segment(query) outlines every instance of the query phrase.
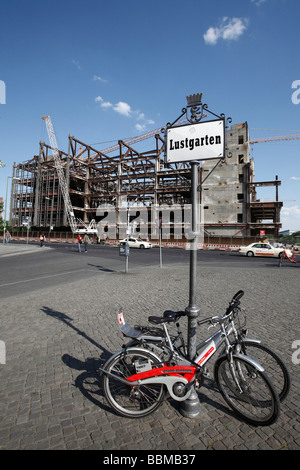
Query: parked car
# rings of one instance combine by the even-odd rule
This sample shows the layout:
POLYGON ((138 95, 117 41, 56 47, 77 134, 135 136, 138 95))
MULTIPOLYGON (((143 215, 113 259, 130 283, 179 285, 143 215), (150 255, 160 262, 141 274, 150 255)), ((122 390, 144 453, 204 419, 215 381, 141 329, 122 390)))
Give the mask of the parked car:
POLYGON ((275 247, 268 243, 252 243, 251 245, 245 246, 240 247, 239 252, 244 255, 249 256, 262 256, 277 257, 279 258, 283 256, 285 250, 287 254, 290 258, 292 256, 292 252, 288 249, 286 249, 282 247, 275 247))
POLYGON ((121 239, 119 243, 124 242, 128 242, 130 248, 139 248, 141 249, 146 248, 150 248, 152 247, 151 243, 150 243, 139 238, 136 238, 130 237, 122 240, 121 239))

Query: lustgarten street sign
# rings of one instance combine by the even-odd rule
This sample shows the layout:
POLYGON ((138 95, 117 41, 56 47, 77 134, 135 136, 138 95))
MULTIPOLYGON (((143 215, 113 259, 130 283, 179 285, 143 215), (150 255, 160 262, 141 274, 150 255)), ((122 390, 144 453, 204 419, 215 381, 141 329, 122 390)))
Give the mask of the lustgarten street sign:
POLYGON ((167 162, 178 162, 198 160, 217 159, 223 158, 225 154, 225 124, 224 119, 219 119, 217 120, 201 122, 193 124, 169 128, 167 129, 166 156, 167 162))

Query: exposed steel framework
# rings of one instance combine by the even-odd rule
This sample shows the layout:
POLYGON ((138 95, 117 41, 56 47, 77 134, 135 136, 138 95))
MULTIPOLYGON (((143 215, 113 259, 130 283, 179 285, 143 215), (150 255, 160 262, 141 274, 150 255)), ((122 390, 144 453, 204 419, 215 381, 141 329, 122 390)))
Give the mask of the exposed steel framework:
MULTIPOLYGON (((119 140, 118 144, 100 151, 70 135, 68 139, 68 153, 58 150, 64 172, 75 217, 86 223, 97 218, 97 208, 106 204, 113 205, 118 209, 122 206, 122 202, 126 197, 129 205, 141 206, 150 208, 154 204, 182 205, 190 203, 191 169, 189 162, 165 164, 164 155, 164 139, 159 129, 129 140, 119 140), (146 142, 148 149, 144 151, 146 142)), ((14 164, 13 172, 10 222, 13 227, 20 227, 25 220, 29 219, 32 227, 44 230, 69 230, 67 213, 63 198, 55 165, 52 147, 41 141, 39 153, 26 162, 14 164)), ((278 192, 274 202, 267 207, 265 203, 258 203, 256 196, 256 185, 275 185, 277 190, 280 181, 256 183, 253 180, 249 158, 243 167, 249 169, 244 173, 250 175, 242 182, 244 219, 229 223, 237 234, 256 235, 260 227, 266 227, 261 218, 273 219, 268 231, 276 236, 280 227, 280 211, 282 203, 278 202, 278 192), (252 206, 256 203, 257 207, 252 206)), ((199 165, 199 181, 203 180, 208 170, 199 165)), ((199 196, 199 200, 204 201, 206 191, 202 191, 199 196)), ((246 124, 231 127, 244 127, 246 133, 249 129, 246 124)), ((221 220, 215 226, 226 226, 221 220)), ((250 141, 242 146, 248 149, 250 141)), ((240 168, 239 162, 231 168, 240 168)), ((212 228, 210 223, 207 231, 212 228)))
MULTIPOLYGON (((135 202, 139 205, 149 206, 153 204, 172 203, 188 203, 190 187, 190 166, 186 163, 179 163, 165 166, 163 155, 164 139, 158 134, 154 134, 154 145, 152 149, 142 152, 133 147, 127 142, 120 140, 117 146, 103 151, 99 151, 70 135, 68 153, 59 150, 59 154, 65 173, 74 212, 76 217, 86 222, 96 218, 97 206, 107 204, 120 205, 122 197, 126 197, 129 203, 135 202)), ((14 226, 21 226, 24 219, 29 218, 35 227, 46 227, 50 225, 61 228, 67 226, 67 218, 51 148, 48 144, 40 141, 40 153, 25 163, 14 164, 14 175, 12 191, 11 220, 14 226)))

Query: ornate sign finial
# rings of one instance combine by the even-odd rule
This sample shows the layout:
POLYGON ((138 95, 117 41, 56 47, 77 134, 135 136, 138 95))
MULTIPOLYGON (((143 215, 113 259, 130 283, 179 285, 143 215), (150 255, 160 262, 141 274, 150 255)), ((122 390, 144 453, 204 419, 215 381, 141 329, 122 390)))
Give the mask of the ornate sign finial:
POLYGON ((203 93, 196 93, 198 94, 193 94, 186 97, 188 103, 187 108, 190 108, 190 117, 188 117, 188 114, 186 109, 186 117, 189 122, 193 124, 200 122, 203 116, 203 110, 202 97, 203 93))
POLYGON ((186 97, 188 104, 188 106, 198 106, 202 104, 202 99, 203 93, 198 93, 196 94, 190 95, 186 97))

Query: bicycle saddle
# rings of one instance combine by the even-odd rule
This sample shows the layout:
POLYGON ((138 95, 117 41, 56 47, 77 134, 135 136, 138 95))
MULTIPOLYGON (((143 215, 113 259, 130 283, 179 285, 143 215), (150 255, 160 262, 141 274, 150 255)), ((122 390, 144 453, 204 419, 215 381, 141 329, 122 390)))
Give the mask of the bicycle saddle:
POLYGON ((152 316, 148 317, 148 321, 151 323, 158 324, 165 323, 169 323, 177 321, 180 317, 185 315, 187 314, 183 311, 179 311, 175 312, 170 310, 166 310, 163 315, 163 317, 152 316))
POLYGON ((151 323, 157 324, 166 323, 174 322, 175 320, 172 318, 166 318, 153 316, 149 316, 151 317, 148 317, 148 321, 151 323))
POLYGON ((163 317, 166 318, 173 318, 178 319, 183 316, 186 316, 186 312, 184 311, 178 311, 166 310, 165 312, 164 310, 163 317))

